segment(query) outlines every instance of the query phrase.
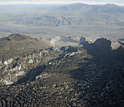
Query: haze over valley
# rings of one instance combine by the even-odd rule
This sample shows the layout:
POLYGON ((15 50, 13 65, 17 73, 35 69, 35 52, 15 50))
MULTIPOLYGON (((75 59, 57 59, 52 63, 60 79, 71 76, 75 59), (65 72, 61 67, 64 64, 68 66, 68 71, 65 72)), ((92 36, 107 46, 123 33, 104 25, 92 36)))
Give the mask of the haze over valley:
POLYGON ((116 40, 123 39, 124 30, 124 19, 123 21, 124 13, 124 9, 123 7, 112 4, 100 5, 89 5, 78 3, 77 4, 63 5, 10 5, 0 6, 1 10, 0 12, 1 16, 0 21, 0 37, 4 37, 14 33, 25 34, 35 38, 45 38, 49 40, 52 38, 57 36, 72 37, 72 39, 78 37, 85 37, 88 41, 93 41, 100 37, 104 37, 112 40, 116 40))

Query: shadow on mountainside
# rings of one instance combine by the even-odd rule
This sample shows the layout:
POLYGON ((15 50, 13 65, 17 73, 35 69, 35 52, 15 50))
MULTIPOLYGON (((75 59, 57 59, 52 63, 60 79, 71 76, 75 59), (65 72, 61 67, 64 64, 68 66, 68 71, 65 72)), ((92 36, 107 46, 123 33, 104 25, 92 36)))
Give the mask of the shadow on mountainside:
MULTIPOLYGON (((37 67, 32 69, 23 77, 16 82, 16 84, 20 84, 28 81, 34 81, 36 77, 37 76, 43 72, 43 71, 46 67, 46 65, 41 65, 37 67)), ((15 84, 15 83, 14 82, 14 84, 15 84)))
POLYGON ((85 100, 86 102, 90 104, 87 106, 96 107, 96 106, 103 107, 123 107, 124 103, 124 97, 122 94, 123 91, 124 93, 124 79, 123 81, 124 75, 124 51, 123 47, 120 46, 117 50, 112 50, 111 41, 103 38, 96 40, 94 43, 90 44, 87 42, 82 43, 84 49, 86 49, 88 54, 92 55, 93 57, 93 58, 88 60, 88 63, 78 63, 79 67, 78 69, 74 70, 69 72, 74 79, 78 80, 78 82, 76 86, 79 92, 81 93, 80 98, 81 99, 85 100))
POLYGON ((101 39, 97 39, 94 43, 90 44, 87 42, 83 42, 82 44, 87 51, 87 53, 93 56, 93 60, 102 62, 103 63, 107 65, 107 64, 110 65, 111 63, 112 62, 118 60, 123 60, 124 62, 124 50, 122 46, 121 47, 121 43, 118 48, 114 50, 112 50, 112 46, 113 48, 114 46, 111 41, 103 38, 99 38, 101 39))
MULTIPOLYGON (((119 67, 124 67, 124 48, 120 46, 117 50, 112 50, 111 41, 103 38, 99 38, 101 39, 97 39, 94 43, 90 44, 87 42, 83 42, 82 44, 84 49, 88 51, 86 52, 93 57, 91 59, 85 58, 84 60, 88 61, 87 62, 87 63, 78 63, 79 67, 82 64, 82 66, 86 66, 89 65, 89 64, 94 66, 95 64, 95 67, 99 67, 99 66, 103 67, 102 69, 106 68, 107 69, 115 69, 119 67)), ((85 67, 80 68, 82 69, 85 67)))

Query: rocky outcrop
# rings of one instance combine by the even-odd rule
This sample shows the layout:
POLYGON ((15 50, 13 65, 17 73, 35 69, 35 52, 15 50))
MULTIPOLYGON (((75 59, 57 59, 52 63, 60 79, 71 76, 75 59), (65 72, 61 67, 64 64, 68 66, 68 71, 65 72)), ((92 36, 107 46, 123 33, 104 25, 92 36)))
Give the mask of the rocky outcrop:
MULTIPOLYGON (((25 76, 27 76, 29 77, 30 72, 33 75, 31 76, 30 74, 30 78, 34 78, 33 81, 36 78, 33 76, 37 76, 39 74, 37 73, 38 72, 39 68, 38 69, 37 72, 36 72, 34 71, 29 71, 32 69, 37 68, 37 66, 46 64, 51 60, 57 57, 60 53, 60 51, 54 48, 49 48, 51 49, 45 49, 40 51, 36 53, 30 53, 22 56, 22 55, 18 57, 14 57, 10 59, 6 60, 1 60, 0 63, 0 74, 1 72, 0 80, 0 84, 3 85, 8 85, 18 81, 20 79, 25 76), (34 73, 32 72, 35 72, 35 75, 34 73)), ((30 79, 28 80, 32 80, 33 79, 30 79)))
POLYGON ((68 46, 64 47, 61 47, 60 50, 64 50, 62 51, 69 53, 73 52, 77 52, 78 50, 76 47, 68 46))
POLYGON ((112 50, 117 50, 120 46, 121 48, 121 44, 120 43, 116 41, 117 42, 111 41, 111 46, 112 50))

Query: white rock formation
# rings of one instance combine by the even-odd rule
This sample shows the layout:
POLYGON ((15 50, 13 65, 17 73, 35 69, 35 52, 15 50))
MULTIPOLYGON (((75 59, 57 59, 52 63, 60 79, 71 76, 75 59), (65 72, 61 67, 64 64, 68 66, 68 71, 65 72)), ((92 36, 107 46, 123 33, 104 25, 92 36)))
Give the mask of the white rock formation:
POLYGON ((122 45, 118 42, 111 41, 111 46, 112 50, 116 50, 122 45))

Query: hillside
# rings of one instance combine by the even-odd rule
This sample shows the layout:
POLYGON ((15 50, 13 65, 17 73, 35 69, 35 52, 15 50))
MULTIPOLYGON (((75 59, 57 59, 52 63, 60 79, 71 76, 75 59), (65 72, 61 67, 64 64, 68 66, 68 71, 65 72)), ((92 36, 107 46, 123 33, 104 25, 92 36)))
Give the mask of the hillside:
MULTIPOLYGON (((34 52, 23 55, 19 55, 18 57, 12 57, 9 59, 0 62, 0 85, 1 83, 0 92, 0 106, 3 107, 31 106, 55 107, 60 107, 64 106, 71 107, 98 107, 96 106, 103 107, 123 107, 124 103, 124 98, 123 94, 124 90, 124 46, 118 42, 111 41, 105 38, 98 38, 94 43, 90 43, 86 41, 77 46, 50 47, 50 48, 39 50, 38 52, 34 52)), ((30 39, 25 36, 17 36, 12 35, 7 38, 6 41, 9 39, 18 41, 26 40, 23 38, 30 39)))
POLYGON ((0 59, 6 59, 19 55, 26 54, 30 52, 37 51, 41 49, 47 48, 51 46, 49 42, 43 39, 32 38, 28 36, 24 35, 17 34, 13 34, 7 37, 3 38, 0 39, 0 59))

